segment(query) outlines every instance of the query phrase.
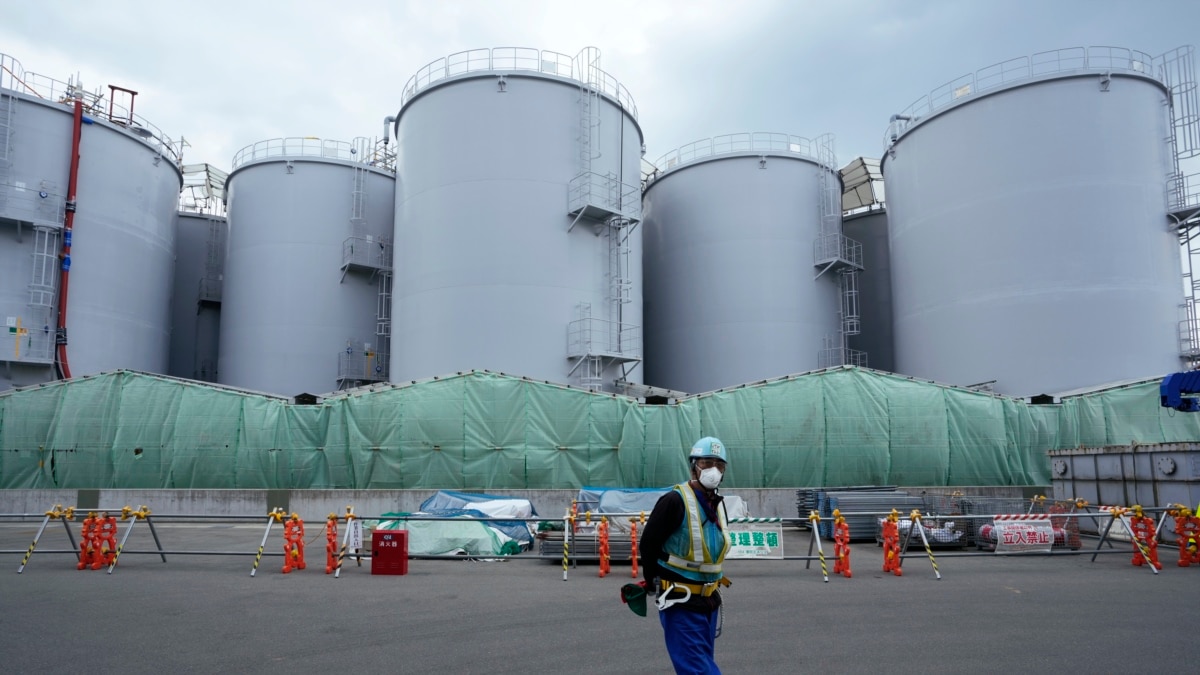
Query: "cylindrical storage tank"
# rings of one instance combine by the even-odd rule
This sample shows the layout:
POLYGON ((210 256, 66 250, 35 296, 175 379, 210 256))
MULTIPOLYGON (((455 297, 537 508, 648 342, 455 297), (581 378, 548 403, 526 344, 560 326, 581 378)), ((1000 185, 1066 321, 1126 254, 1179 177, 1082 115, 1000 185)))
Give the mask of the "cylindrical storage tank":
POLYGON ((640 384, 642 301, 641 281, 640 172, 642 134, 630 94, 598 65, 598 50, 588 48, 575 57, 533 49, 496 48, 470 51, 440 59, 420 70, 407 84, 395 123, 400 181, 396 204, 396 272, 393 319, 397 326, 391 381, 406 381, 473 369, 486 369, 543 380, 613 390, 620 380, 640 384))
POLYGON ((894 119, 882 168, 886 179, 893 296, 896 372, 955 385, 984 385, 999 393, 1020 396, 1057 393, 1081 387, 1172 372, 1181 368, 1177 322, 1183 298, 1178 238, 1167 227, 1165 184, 1174 162, 1169 150, 1171 98, 1151 56, 1125 50, 1089 48, 1063 50, 1005 62, 951 82, 894 119))
POLYGON ((228 232, 228 222, 224 216, 197 212, 181 211, 177 216, 176 256, 172 310, 172 322, 169 375, 208 382, 217 382, 218 348, 224 262, 228 232))
POLYGON ((836 202, 841 193, 829 136, 816 141, 783 134, 737 134, 699 141, 667 154, 656 163, 659 172, 648 184, 644 193, 646 340, 646 384, 694 394, 815 369, 827 338, 840 341, 838 272, 814 265, 814 244, 822 234, 823 218, 836 232, 841 211, 836 202))
POLYGON ((238 152, 226 184, 229 230, 221 307, 218 380, 222 384, 282 395, 327 393, 347 386, 386 379, 386 328, 381 328, 380 303, 389 293, 392 219, 396 183, 390 159, 377 154, 378 146, 362 138, 353 143, 307 138, 265 140, 238 152))
MULTIPOLYGON (((83 96, 76 194, 66 304, 67 366, 72 377, 121 368, 160 373, 167 372, 176 206, 182 180, 173 143, 151 124, 127 111, 132 105, 127 90, 111 102, 66 83, 24 72, 16 61, 0 55, 0 175, 0 314, 7 323, 22 323, 20 353, 36 357, 27 362, 10 343, 0 350, 0 360, 19 362, 13 384, 52 379, 61 275, 66 200, 73 147, 75 94, 83 96)), ((0 374, 0 389, 10 375, 0 374)))
POLYGON ((867 353, 869 368, 891 372, 895 371, 890 260, 888 244, 887 211, 881 205, 872 210, 844 215, 842 223, 843 232, 846 237, 861 244, 863 270, 859 277, 859 288, 861 323, 861 334, 849 336, 848 343, 851 348, 867 353))

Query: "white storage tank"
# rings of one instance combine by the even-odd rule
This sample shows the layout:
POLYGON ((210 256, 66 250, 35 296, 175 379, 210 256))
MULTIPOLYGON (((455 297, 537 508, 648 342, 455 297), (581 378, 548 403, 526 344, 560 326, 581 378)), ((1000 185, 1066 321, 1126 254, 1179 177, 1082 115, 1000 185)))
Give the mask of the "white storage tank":
POLYGON ((609 390, 640 381, 642 301, 639 175, 642 137, 633 100, 623 86, 600 68, 598 50, 587 48, 574 57, 538 49, 500 48, 468 51, 440 59, 422 68, 406 85, 395 123, 400 181, 396 203, 396 272, 393 319, 398 327, 391 372, 393 381, 406 381, 472 369, 486 369, 543 380, 609 390))
POLYGON ((1011 60, 949 82, 894 118, 882 167, 886 178, 897 372, 960 386, 978 385, 1007 395, 1028 396, 1167 373, 1181 368, 1178 324, 1183 297, 1178 237, 1168 229, 1166 185, 1177 164, 1172 148, 1171 97, 1162 59, 1126 49, 1077 47, 1011 60))
POLYGON ((829 366, 820 358, 830 350, 844 350, 839 278, 862 267, 860 258, 851 264, 849 252, 839 250, 841 184, 836 172, 832 136, 813 140, 784 134, 750 133, 721 136, 689 144, 660 158, 644 192, 646 339, 646 383, 692 394, 829 366), (829 238, 834 244, 831 256, 821 255, 829 238))
POLYGON ((229 233, 221 306, 218 382, 232 386, 281 395, 318 394, 386 378, 388 324, 380 306, 390 306, 392 212, 396 182, 391 158, 379 143, 362 138, 350 143, 312 138, 285 138, 259 142, 236 153, 227 184, 229 233))
POLYGON ((27 72, 14 59, 0 54, 0 320, 4 320, 5 344, 0 345, 0 388, 55 379, 55 336, 67 338, 65 371, 74 377, 119 368, 163 373, 167 371, 176 205, 181 185, 177 148, 156 127, 132 112, 136 92, 118 87, 88 93, 78 82, 66 83, 27 72), (65 326, 58 326, 58 300, 62 287, 62 255, 67 222, 66 205, 76 124, 75 103, 80 102, 76 205, 71 230, 65 326))

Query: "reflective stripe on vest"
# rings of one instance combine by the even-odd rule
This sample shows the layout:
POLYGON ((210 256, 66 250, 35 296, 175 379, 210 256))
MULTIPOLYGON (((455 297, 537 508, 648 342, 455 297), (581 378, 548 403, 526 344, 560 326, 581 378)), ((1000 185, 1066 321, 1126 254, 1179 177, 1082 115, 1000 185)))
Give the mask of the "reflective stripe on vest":
POLYGON ((685 521, 683 525, 688 533, 689 549, 681 555, 669 551, 666 566, 681 570, 709 574, 720 574, 722 570, 722 561, 731 546, 725 510, 719 507, 717 509, 723 543, 718 555, 714 556, 705 543, 702 512, 700 505, 690 485, 682 484, 673 487, 683 498, 685 510, 685 521))

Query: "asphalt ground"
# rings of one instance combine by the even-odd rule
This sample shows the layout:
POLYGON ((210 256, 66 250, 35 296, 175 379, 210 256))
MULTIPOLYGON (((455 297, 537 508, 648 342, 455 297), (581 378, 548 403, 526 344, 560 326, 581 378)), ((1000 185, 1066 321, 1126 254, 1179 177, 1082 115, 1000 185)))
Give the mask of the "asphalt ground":
MULTIPOLYGON (((155 546, 146 526, 135 527, 113 573, 76 569, 67 538, 60 522, 51 524, 21 575, 16 572, 40 522, 0 523, 0 670, 6 673, 209 673, 239 671, 292 674, 341 671, 395 673, 667 673, 671 670, 652 603, 646 618, 636 616, 619 601, 619 587, 631 579, 629 565, 614 564, 612 574, 600 579, 596 563, 579 563, 563 581, 561 562, 516 557, 503 561, 411 559, 405 576, 371 575, 369 559, 360 567, 348 560, 339 579, 324 573, 324 537, 310 527, 306 570, 281 574, 283 535, 275 528, 256 576, 250 575, 263 524, 155 524, 165 550, 236 551, 252 555, 148 555, 155 546)), ((724 592, 726 611, 716 658, 724 673, 873 673, 1052 672, 1124 673, 1197 672, 1200 613, 1200 567, 1177 568, 1175 549, 1161 548, 1162 573, 1132 566, 1128 551, 1091 557, 1097 540, 1085 538, 1081 554, 1058 556, 955 555, 935 549, 940 581, 922 550, 904 558, 903 577, 882 573, 882 550, 872 542, 852 545, 853 579, 834 576, 824 583, 819 563, 800 560, 732 560, 725 567, 734 584, 724 592)), ((788 556, 808 553, 810 533, 787 527, 783 549, 788 556)))

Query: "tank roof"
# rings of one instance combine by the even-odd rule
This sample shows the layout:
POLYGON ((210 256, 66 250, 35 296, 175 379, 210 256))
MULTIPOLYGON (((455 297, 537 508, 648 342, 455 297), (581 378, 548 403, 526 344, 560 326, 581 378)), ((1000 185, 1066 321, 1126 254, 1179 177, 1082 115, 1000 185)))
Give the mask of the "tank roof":
POLYGON ((94 92, 85 91, 79 78, 65 82, 24 70, 19 61, 8 55, 0 53, 0 89, 6 89, 70 109, 76 100, 82 101, 84 114, 113 124, 128 131, 172 159, 177 165, 182 159, 182 143, 175 142, 158 128, 143 117, 132 112, 132 96, 136 96, 136 92, 111 85, 109 95, 102 94, 99 88, 94 92), (113 100, 116 90, 131 94, 130 104, 128 108, 113 100))
POLYGON ((473 73, 498 72, 529 72, 570 79, 590 86, 599 92, 612 98, 636 120, 638 108, 628 90, 611 75, 599 67, 599 48, 587 47, 574 57, 552 51, 520 47, 495 47, 461 51, 436 60, 419 69, 408 81, 403 89, 401 108, 423 91, 439 81, 473 73))
POLYGON ((760 154, 776 156, 793 156, 813 161, 833 171, 837 171, 832 134, 823 134, 813 139, 783 133, 767 132, 747 132, 724 135, 698 140, 664 154, 653 164, 654 170, 648 177, 649 182, 671 171, 689 164, 727 155, 746 154, 760 154))
POLYGON ((1105 46, 1089 46, 1058 49, 1009 59, 958 77, 936 88, 916 101, 901 112, 892 116, 884 140, 885 150, 919 120, 951 106, 961 103, 983 94, 1027 82, 1084 73, 1109 73, 1141 76, 1156 80, 1171 87, 1171 64, 1185 55, 1190 62, 1192 47, 1181 47, 1158 57, 1137 50, 1105 46))
POLYGON ((310 157, 361 163, 390 172, 395 172, 395 155, 382 140, 359 137, 350 142, 326 139, 311 136, 268 139, 244 147, 235 154, 232 164, 234 170, 250 162, 263 160, 302 157, 310 157))

